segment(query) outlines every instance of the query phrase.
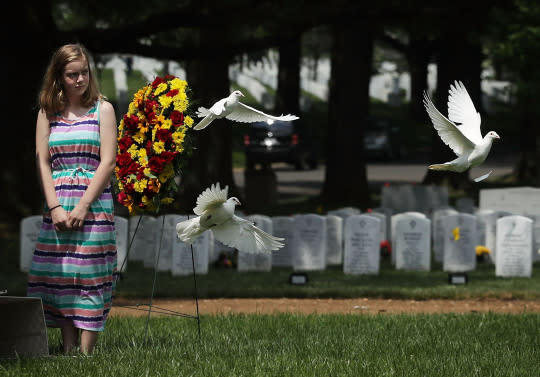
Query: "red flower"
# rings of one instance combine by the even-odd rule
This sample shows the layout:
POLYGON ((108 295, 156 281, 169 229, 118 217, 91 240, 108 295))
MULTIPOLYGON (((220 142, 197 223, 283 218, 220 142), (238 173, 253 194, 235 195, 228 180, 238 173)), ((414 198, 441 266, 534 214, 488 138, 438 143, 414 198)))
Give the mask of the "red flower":
POLYGON ((125 153, 117 154, 116 160, 116 164, 120 167, 123 167, 128 166, 132 163, 132 159, 130 154, 127 152, 123 152, 125 153))
POLYGON ((123 121, 124 119, 124 125, 128 130, 132 130, 132 131, 137 129, 139 121, 139 118, 135 115, 127 116, 129 115, 124 115, 123 121))
POLYGON ((164 151, 159 155, 159 158, 166 164, 171 163, 174 159, 178 152, 164 151))
POLYGON ((158 77, 154 78, 156 79, 151 84, 154 89, 160 84, 166 82, 167 77, 163 78, 158 76, 158 77))
POLYGON ((160 141, 165 142, 167 142, 172 140, 172 137, 170 131, 166 129, 160 129, 156 131, 156 136, 160 141))
POLYGON ((182 124, 184 120, 184 114, 176 110, 175 110, 171 112, 170 117, 170 118, 174 125, 178 126, 182 124))
POLYGON ((148 166, 150 167, 151 171, 157 174, 159 174, 163 171, 164 167, 164 163, 163 159, 158 156, 153 156, 149 159, 148 166))
POLYGON ((127 136, 122 137, 118 142, 119 149, 121 153, 126 152, 133 143, 133 139, 130 137, 126 135, 127 136))
POLYGON ((129 204, 129 200, 127 195, 124 191, 120 191, 117 196, 118 202, 119 202, 124 205, 129 204))
POLYGON ((166 95, 167 96, 172 97, 176 96, 179 92, 179 90, 177 89, 172 89, 174 90, 170 90, 166 95))

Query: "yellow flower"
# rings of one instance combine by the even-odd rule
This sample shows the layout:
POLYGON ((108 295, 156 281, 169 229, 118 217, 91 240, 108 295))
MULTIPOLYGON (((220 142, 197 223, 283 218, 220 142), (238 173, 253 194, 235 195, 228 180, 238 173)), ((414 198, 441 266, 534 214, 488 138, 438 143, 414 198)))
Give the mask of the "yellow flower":
POLYGON ((151 173, 151 169, 149 167, 145 167, 143 170, 144 174, 148 177, 150 177, 151 173))
POLYGON ((174 200, 174 198, 166 197, 161 199, 161 203, 166 204, 166 205, 171 204, 174 200))
POLYGON ((135 159, 138 155, 138 148, 136 144, 132 144, 127 151, 130 155, 132 159, 135 159))
POLYGON ((187 86, 187 82, 176 77, 170 81, 171 89, 177 89, 180 91, 184 91, 187 86))
POLYGON ((185 136, 185 133, 182 131, 177 131, 172 133, 172 137, 175 144, 182 144, 184 140, 185 136))
POLYGON ((162 123, 160 128, 163 129, 170 129, 170 128, 172 125, 172 120, 170 119, 165 119, 162 123))
POLYGON ((173 166, 171 165, 173 164, 167 164, 159 175, 159 180, 161 183, 165 183, 166 182, 175 175, 173 166))
POLYGON ((167 90, 168 86, 167 83, 160 83, 155 90, 154 93, 155 96, 159 96, 162 93, 167 90))
POLYGON ((184 117, 184 124, 188 127, 192 127, 194 123, 194 121, 189 115, 184 117))
POLYGON ((484 254, 490 254, 490 249, 485 246, 481 245, 477 245, 475 249, 476 255, 480 256, 484 254))
POLYGON ((142 178, 144 179, 139 180, 134 183, 134 188, 136 192, 143 192, 144 190, 147 186, 147 179, 146 179, 142 178))
POLYGON ((452 233, 454 237, 454 241, 456 241, 460 239, 460 231, 459 227, 456 227, 456 228, 452 230, 452 233))
POLYGON ((158 179, 150 179, 148 183, 148 189, 149 189, 157 193, 158 192, 159 192, 161 184, 158 179))
POLYGON ((169 107, 170 104, 172 103, 173 99, 172 97, 164 95, 160 95, 162 96, 159 96, 159 103, 160 103, 162 107, 162 111, 169 107))
POLYGON ((148 159, 146 151, 146 149, 142 148, 138 150, 138 156, 139 162, 141 166, 146 167, 148 163, 148 159))
POLYGON ((133 135, 133 140, 138 143, 141 145, 146 138, 146 136, 144 132, 142 132, 138 131, 137 133, 133 135))
POLYGON ((156 153, 157 154, 161 154, 165 149, 165 147, 164 142, 160 141, 153 143, 153 149, 156 153))

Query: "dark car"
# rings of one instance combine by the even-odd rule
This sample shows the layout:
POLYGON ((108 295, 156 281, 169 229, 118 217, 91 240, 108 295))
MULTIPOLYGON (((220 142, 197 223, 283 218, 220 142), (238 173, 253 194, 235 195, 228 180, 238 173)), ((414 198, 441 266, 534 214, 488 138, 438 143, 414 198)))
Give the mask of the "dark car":
POLYGON ((269 167, 271 163, 278 162, 285 162, 294 165, 296 169, 303 169, 307 167, 313 168, 317 168, 317 162, 313 152, 309 148, 306 142, 302 140, 295 128, 293 122, 281 121, 271 121, 267 122, 256 122, 250 124, 244 137, 244 147, 246 159, 246 170, 254 169, 258 163, 264 168, 269 167))
POLYGON ((384 119, 372 117, 368 117, 365 121, 364 136, 364 152, 368 158, 389 160, 392 159, 400 158, 402 149, 399 142, 398 131, 398 127, 392 126, 390 122, 384 119))

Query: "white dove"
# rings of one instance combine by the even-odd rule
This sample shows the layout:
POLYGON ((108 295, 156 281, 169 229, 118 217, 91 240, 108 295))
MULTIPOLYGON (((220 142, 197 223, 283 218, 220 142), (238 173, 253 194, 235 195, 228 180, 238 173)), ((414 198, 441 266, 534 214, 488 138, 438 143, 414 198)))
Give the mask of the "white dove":
POLYGON ((253 222, 240 218, 234 214, 235 206, 240 204, 239 200, 235 197, 227 199, 228 189, 228 185, 224 189, 220 189, 220 184, 218 183, 208 188, 198 196, 196 206, 193 210, 198 217, 181 222, 176 225, 176 231, 179 238, 184 242, 189 244, 193 243, 195 239, 207 230, 211 230, 214 234, 216 239, 224 244, 242 251, 252 253, 266 253, 283 247, 283 238, 274 237, 255 226, 253 222))
MULTIPOLYGON (((424 105, 429 116, 442 141, 452 149, 457 156, 454 160, 440 164, 431 165, 427 168, 435 170, 447 170, 457 172, 462 172, 471 167, 478 166, 484 162, 491 148, 493 141, 500 138, 496 132, 490 131, 482 138, 480 128, 481 120, 480 115, 476 110, 472 101, 465 87, 462 82, 455 81, 455 85, 450 85, 448 104, 448 118, 441 114, 434 105, 426 92, 424 92, 424 105)), ((492 171, 473 180, 478 182, 488 177, 492 171)))
POLYGON ((225 118, 233 121, 249 123, 253 122, 270 120, 289 121, 298 119, 298 117, 292 114, 277 116, 273 116, 246 105, 239 101, 239 97, 244 96, 242 92, 238 90, 234 90, 229 96, 218 101, 209 109, 203 107, 199 107, 197 113, 198 117, 204 117, 198 124, 193 127, 196 130, 200 130, 206 127, 215 119, 225 118))

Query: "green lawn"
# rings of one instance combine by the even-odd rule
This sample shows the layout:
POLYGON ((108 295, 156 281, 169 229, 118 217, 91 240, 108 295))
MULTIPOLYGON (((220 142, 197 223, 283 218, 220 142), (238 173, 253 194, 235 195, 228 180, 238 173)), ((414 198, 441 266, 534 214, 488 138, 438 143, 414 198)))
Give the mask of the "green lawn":
POLYGON ((202 316, 201 321, 201 337, 199 338, 195 321, 177 317, 152 317, 147 338, 145 335, 146 318, 114 317, 110 319, 92 357, 65 357, 60 352, 59 330, 50 330, 50 347, 52 358, 0 361, 0 376, 64 376, 251 376, 458 376, 538 376, 538 362, 540 355, 539 314, 511 315, 490 313, 486 314, 400 315, 246 315, 202 316))

